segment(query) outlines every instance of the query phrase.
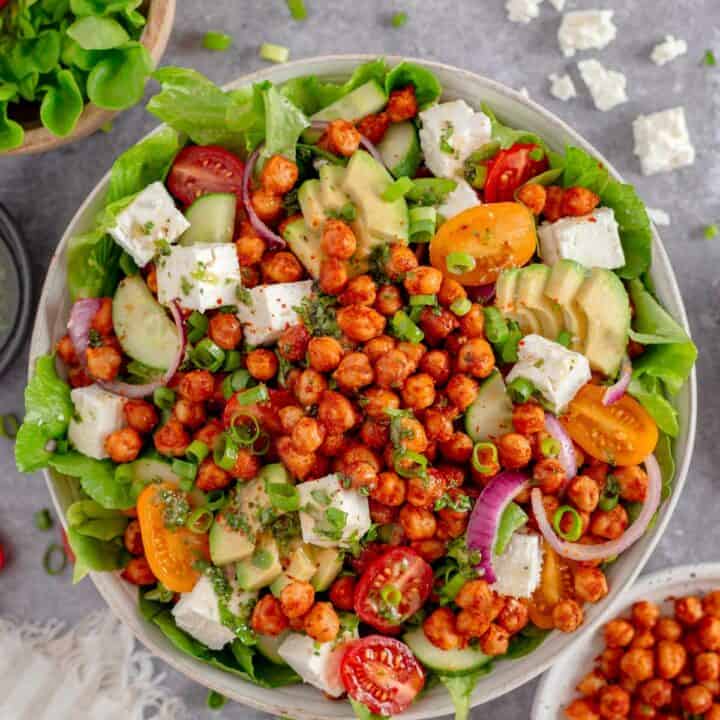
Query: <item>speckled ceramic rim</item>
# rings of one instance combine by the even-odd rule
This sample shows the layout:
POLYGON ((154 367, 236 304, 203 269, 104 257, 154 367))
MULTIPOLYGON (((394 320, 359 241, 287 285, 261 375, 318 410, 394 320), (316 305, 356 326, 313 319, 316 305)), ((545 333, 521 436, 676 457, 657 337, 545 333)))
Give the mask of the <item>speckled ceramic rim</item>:
MULTIPOLYGON (((696 377, 694 371, 677 399, 682 431, 674 450, 678 468, 673 493, 663 507, 654 528, 624 554, 609 570, 611 592, 602 602, 588 608, 584 628, 570 636, 554 632, 531 656, 499 663, 491 674, 481 680, 472 698, 473 706, 492 700, 533 679, 549 667, 567 648, 589 636, 610 613, 624 591, 631 585, 662 535, 684 486, 694 442, 696 418, 696 377)), ((175 649, 157 628, 146 622, 139 616, 134 590, 113 574, 95 573, 91 578, 109 606, 150 650, 180 672, 236 701, 269 713, 305 720, 337 720, 354 717, 348 703, 326 701, 320 692, 309 686, 295 686, 270 690, 260 688, 193 659, 175 649)), ((446 90, 445 98, 463 97, 476 107, 484 99, 503 117, 516 125, 543 135, 550 145, 561 148, 568 142, 595 154, 618 179, 618 174, 596 149, 563 122, 533 101, 505 86, 467 71, 439 63, 413 60, 437 73, 446 90)), ((50 350, 54 341, 63 334, 70 306, 65 281, 66 246, 70 237, 87 229, 100 205, 108 180, 107 173, 78 211, 68 227, 52 260, 44 286, 32 339, 30 368, 35 357, 50 350)), ((328 79, 343 79, 359 64, 377 56, 373 55, 338 55, 307 59, 271 67, 240 78, 230 86, 237 87, 264 80, 280 83, 299 75, 316 74, 328 79)), ((660 298, 688 331, 687 318, 669 259, 655 230, 652 276, 660 298)), ((403 715, 404 720, 418 720, 452 713, 452 704, 443 687, 437 687, 428 692, 403 715)), ((46 472, 47 483, 60 516, 77 495, 76 486, 60 476, 46 472)), ((408 57, 391 56, 387 58, 392 65, 408 57)))
MULTIPOLYGON (((565 720, 561 709, 578 696, 574 689, 581 677, 592 669, 593 660, 603 649, 603 634, 599 630, 571 647, 552 667, 543 678, 536 692, 531 714, 531 720, 565 720)), ((704 563, 674 567, 661 570, 640 578, 634 586, 622 595, 621 601, 613 609, 614 615, 626 614, 634 602, 641 600, 649 600, 662 606, 665 613, 673 612, 668 598, 685 595, 702 594, 720 587, 720 563, 704 563)))

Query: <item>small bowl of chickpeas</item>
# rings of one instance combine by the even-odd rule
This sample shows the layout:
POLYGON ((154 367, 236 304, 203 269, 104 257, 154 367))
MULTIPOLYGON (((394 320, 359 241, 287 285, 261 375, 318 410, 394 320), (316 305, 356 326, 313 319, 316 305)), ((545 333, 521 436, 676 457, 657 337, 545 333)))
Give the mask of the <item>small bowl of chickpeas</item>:
POLYGON ((608 621, 584 642, 575 645, 556 662, 540 683, 532 710, 531 720, 688 720, 693 719, 720 720, 720 563, 709 563, 671 568, 642 577, 632 589, 625 594, 608 621))

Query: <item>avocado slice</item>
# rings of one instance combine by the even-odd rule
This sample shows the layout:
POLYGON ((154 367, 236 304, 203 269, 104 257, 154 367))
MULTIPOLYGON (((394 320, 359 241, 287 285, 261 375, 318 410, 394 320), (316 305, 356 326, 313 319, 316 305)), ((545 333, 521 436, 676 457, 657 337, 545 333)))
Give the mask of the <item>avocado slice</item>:
POLYGON ((534 313, 523 307, 517 301, 517 287, 520 269, 512 268, 501 271, 496 284, 496 294, 495 305, 506 317, 518 323, 523 334, 541 334, 542 330, 539 320, 534 313))
POLYGON ((262 533, 258 538, 257 544, 253 554, 237 563, 236 568, 236 578, 240 588, 247 591, 258 590, 272 583, 282 572, 277 543, 270 533, 262 533))
POLYGON ((586 342, 583 352, 590 364, 591 368, 611 377, 617 373, 626 349, 631 319, 629 298, 623 283, 615 273, 607 269, 593 268, 590 275, 579 289, 576 297, 578 305, 588 318, 588 328, 586 342))
POLYGON ((298 218, 284 227, 283 236, 288 245, 314 280, 319 278, 322 257, 321 238, 320 232, 310 230, 304 218, 298 218))
POLYGON ((301 185, 297 195, 299 205, 307 226, 313 232, 320 233, 326 218, 325 209, 322 196, 320 179, 311 179, 306 181, 301 185))
POLYGON ((547 265, 539 264, 535 264, 524 267, 518 274, 516 288, 516 301, 519 308, 524 308, 535 315, 542 329, 542 335, 549 339, 555 340, 563 329, 563 320, 561 312, 556 303, 545 296, 544 291, 548 280, 551 274, 551 270, 547 265))
POLYGON ((494 370, 492 374, 482 383, 474 401, 467 409, 465 415, 465 426, 467 434, 476 442, 485 440, 502 435, 512 430, 512 414, 513 406, 501 374, 498 370, 494 370))
POLYGON ((209 537, 209 546, 211 559, 214 565, 221 566, 242 560, 251 555, 255 547, 254 541, 241 529, 235 530, 229 527, 222 514, 218 514, 210 530, 209 537))
POLYGON ((345 176, 346 171, 345 167, 328 163, 320 167, 319 173, 321 192, 321 198, 324 208, 338 210, 349 202, 349 197, 342 188, 342 184, 345 176))
POLYGON ((553 265, 545 290, 545 295, 560 306, 563 317, 564 328, 571 334, 571 349, 578 352, 582 352, 585 345, 587 333, 588 318, 577 303, 576 296, 578 291, 586 279, 587 273, 586 268, 575 261, 567 259, 562 259, 553 265))
POLYGON ((314 553, 317 564, 317 569, 310 581, 317 593, 327 591, 342 569, 345 554, 336 548, 314 548, 314 553))
POLYGON ((303 544, 294 551, 291 556, 290 562, 284 572, 291 578, 304 581, 311 580, 317 569, 317 563, 315 556, 314 548, 308 544, 303 544))

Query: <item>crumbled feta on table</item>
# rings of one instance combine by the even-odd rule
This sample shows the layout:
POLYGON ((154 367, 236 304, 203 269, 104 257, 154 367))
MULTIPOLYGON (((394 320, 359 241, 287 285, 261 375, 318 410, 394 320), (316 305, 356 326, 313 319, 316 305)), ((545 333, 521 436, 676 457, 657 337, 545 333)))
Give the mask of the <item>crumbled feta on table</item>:
POLYGON ((518 345, 518 360, 506 378, 508 384, 519 377, 530 381, 547 402, 553 412, 559 413, 570 403, 582 386, 592 378, 588 359, 581 354, 568 349, 560 344, 535 334, 531 334, 522 338, 518 345))
POLYGON ((93 384, 89 386, 71 389, 71 399, 75 410, 68 427, 68 438, 73 447, 85 455, 98 460, 110 457, 105 448, 105 440, 110 434, 125 427, 126 423, 123 411, 126 399, 93 384))
POLYGON ((463 99, 435 105, 420 113, 419 117, 422 124, 419 134, 426 165, 436 177, 463 177, 464 163, 469 154, 491 140, 491 126, 489 118, 482 112, 475 112, 463 99))
POLYGON ((607 69, 598 61, 593 59, 578 61, 578 67, 582 77, 592 96, 595 106, 600 110, 605 112, 627 101, 626 87, 627 81, 625 75, 620 72, 607 69))
POLYGON ((666 35, 664 41, 658 44, 654 47, 650 57, 653 62, 658 66, 662 66, 687 53, 688 47, 686 41, 675 37, 672 35, 666 35))
POLYGON ((690 138, 683 106, 677 107, 647 115, 641 115, 632 123, 635 143, 634 153, 640 158, 643 174, 648 175, 672 170, 693 164, 695 160, 695 150, 690 138))
POLYGON ((132 258, 139 267, 143 267, 165 248, 176 241, 191 226, 186 218, 175 206, 174 200, 159 180, 149 185, 136 196, 115 218, 115 225, 108 230, 111 236, 132 258))
POLYGON ((493 567, 497 579, 491 586, 493 590, 499 594, 519 598, 529 598, 537 588, 540 582, 543 559, 539 535, 515 532, 512 536, 502 555, 493 557, 493 567))
POLYGON ((549 76, 550 84, 550 93, 555 97, 565 102, 577 96, 576 88, 573 81, 569 74, 559 75, 554 73, 549 76))
POLYGON ((243 297, 237 304, 237 316, 244 325, 244 337, 250 345, 263 345, 276 341, 287 327, 298 323, 298 316, 295 308, 299 306, 303 300, 312 294, 312 280, 257 286, 243 293, 243 297))
POLYGON ((437 212, 447 220, 459 214, 465 210, 481 204, 476 192, 466 180, 461 179, 457 179, 457 187, 446 196, 442 204, 437 207, 437 212))
POLYGON ((545 264, 552 265, 561 259, 574 260, 587 267, 597 267, 611 269, 620 268, 626 263, 618 226, 613 209, 605 207, 598 207, 590 214, 578 217, 566 217, 553 222, 544 222, 538 229, 540 244, 540 254, 545 264))
POLYGON ((539 16, 539 7, 544 0, 507 0, 505 6, 508 18, 511 22, 515 22, 527 24, 539 16))
POLYGON ((610 44, 615 38, 617 34, 617 29, 612 20, 614 14, 613 10, 585 10, 565 13, 558 31, 558 39, 561 49, 566 57, 572 57, 577 50, 601 49, 610 44))
POLYGON ((242 285, 240 270, 235 247, 233 243, 209 243, 187 246, 176 246, 171 248, 169 254, 161 256, 157 263, 158 300, 162 304, 167 305, 177 299, 182 307, 202 312, 228 305, 236 305, 242 285))

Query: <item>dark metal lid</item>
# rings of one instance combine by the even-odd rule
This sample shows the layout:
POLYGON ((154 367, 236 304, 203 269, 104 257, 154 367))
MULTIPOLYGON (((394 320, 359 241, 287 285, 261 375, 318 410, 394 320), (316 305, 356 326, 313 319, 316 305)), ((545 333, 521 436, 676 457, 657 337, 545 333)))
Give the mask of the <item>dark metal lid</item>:
POLYGON ((31 268, 22 234, 19 227, 4 206, 0 203, 0 375, 6 370, 22 346, 30 325, 32 298, 32 279, 31 268))

